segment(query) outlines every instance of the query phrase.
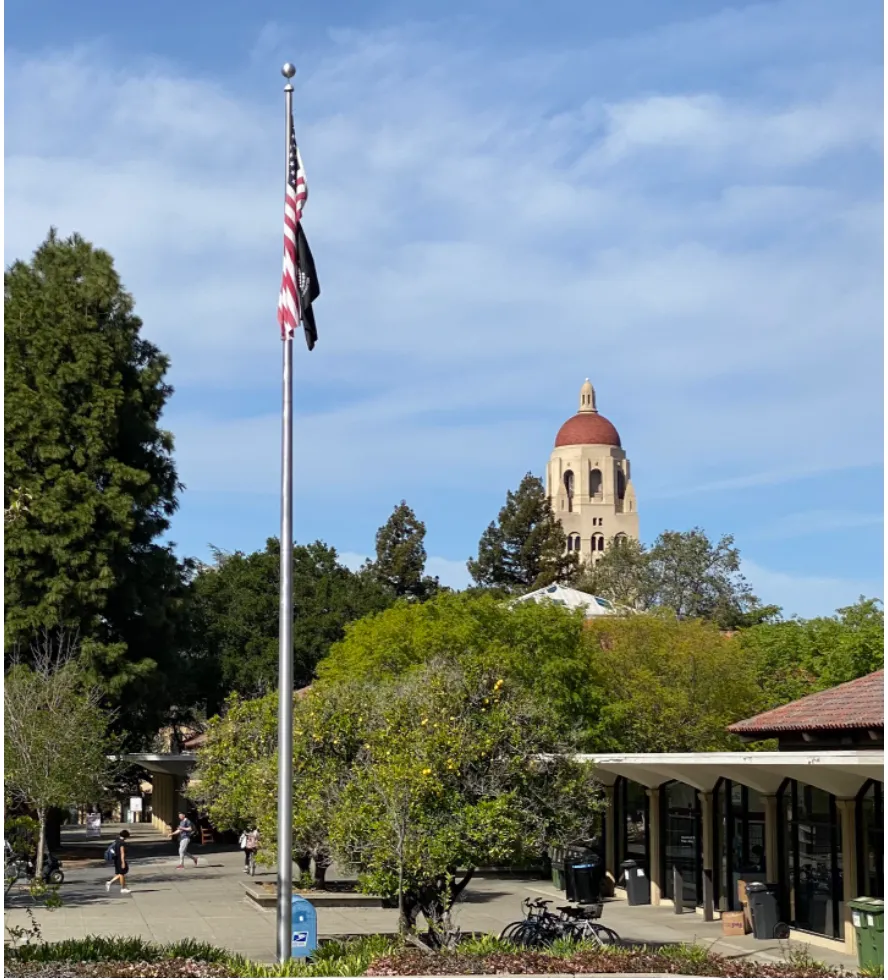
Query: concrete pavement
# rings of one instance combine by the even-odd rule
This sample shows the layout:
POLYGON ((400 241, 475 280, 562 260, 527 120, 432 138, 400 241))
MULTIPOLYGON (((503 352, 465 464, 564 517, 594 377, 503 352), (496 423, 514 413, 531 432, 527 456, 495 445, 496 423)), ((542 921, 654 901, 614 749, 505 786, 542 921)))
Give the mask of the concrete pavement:
MULTIPOLYGON (((188 938, 205 941, 260 961, 273 962, 275 943, 274 911, 258 909, 244 897, 241 851, 195 849, 200 864, 176 871, 176 846, 153 833, 140 832, 132 850, 130 884, 133 894, 121 897, 116 886, 109 895, 103 886, 112 873, 102 861, 89 860, 65 862, 66 881, 61 890, 64 905, 56 911, 35 910, 46 942, 92 935, 113 936, 138 936, 161 943, 188 938)), ((787 950, 804 944, 755 941, 751 936, 723 937, 720 922, 707 923, 693 913, 675 915, 670 908, 630 907, 622 900, 612 900, 605 905, 602 921, 628 941, 649 943, 698 942, 723 955, 783 962, 787 950)), ((520 904, 523 897, 538 896, 564 903, 564 896, 548 881, 485 877, 473 880, 454 912, 462 931, 498 934, 506 924, 522 917, 520 904)), ((396 932, 397 910, 375 908, 319 908, 317 917, 321 937, 396 932)), ((26 924, 26 893, 14 891, 7 900, 6 925, 26 924)), ((852 959, 811 946, 812 956, 850 972, 857 965, 852 959)), ((274 881, 274 872, 258 869, 256 881, 274 881)))

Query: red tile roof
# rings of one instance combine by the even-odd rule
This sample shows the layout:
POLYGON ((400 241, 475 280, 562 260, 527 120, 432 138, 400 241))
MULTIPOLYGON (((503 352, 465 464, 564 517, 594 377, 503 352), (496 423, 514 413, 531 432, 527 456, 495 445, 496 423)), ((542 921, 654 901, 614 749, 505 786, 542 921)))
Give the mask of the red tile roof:
POLYGON ((783 732, 873 728, 884 728, 884 669, 861 678, 806 697, 729 726, 728 731, 735 734, 745 735, 783 732))

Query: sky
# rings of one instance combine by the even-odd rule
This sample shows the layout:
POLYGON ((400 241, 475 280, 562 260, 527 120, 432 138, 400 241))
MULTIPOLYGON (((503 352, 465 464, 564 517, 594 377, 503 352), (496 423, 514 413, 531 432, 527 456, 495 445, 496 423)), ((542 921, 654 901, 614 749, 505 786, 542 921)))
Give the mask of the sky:
POLYGON ((295 124, 310 186, 304 219, 320 276, 317 348, 295 348, 295 534, 298 541, 325 540, 353 566, 373 551, 376 531, 403 498, 427 526, 428 571, 459 587, 482 532, 527 471, 542 475, 559 425, 575 412, 583 378, 594 381, 600 411, 616 424, 632 465, 643 539, 700 525, 712 537, 732 533, 756 594, 792 615, 825 615, 863 595, 883 595, 882 5, 879 0, 744 2, 624 0, 620 4, 521 0, 347 0, 289 5, 228 0, 151 3, 6 0, 5 262, 30 256, 52 225, 110 251, 151 340, 170 355, 174 395, 165 414, 184 488, 170 534, 181 554, 207 559, 211 549, 254 551, 279 530, 281 342, 275 314, 280 279, 285 140, 281 63, 295 62, 295 124))

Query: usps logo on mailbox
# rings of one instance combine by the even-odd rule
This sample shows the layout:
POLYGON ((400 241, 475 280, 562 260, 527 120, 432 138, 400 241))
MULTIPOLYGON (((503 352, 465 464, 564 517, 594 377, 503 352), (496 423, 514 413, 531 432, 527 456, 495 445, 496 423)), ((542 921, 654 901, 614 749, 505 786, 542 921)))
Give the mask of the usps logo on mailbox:
POLYGON ((294 895, 292 900, 291 933, 291 957, 309 957, 316 949, 318 944, 317 939, 317 920, 316 911, 311 903, 302 897, 294 895))

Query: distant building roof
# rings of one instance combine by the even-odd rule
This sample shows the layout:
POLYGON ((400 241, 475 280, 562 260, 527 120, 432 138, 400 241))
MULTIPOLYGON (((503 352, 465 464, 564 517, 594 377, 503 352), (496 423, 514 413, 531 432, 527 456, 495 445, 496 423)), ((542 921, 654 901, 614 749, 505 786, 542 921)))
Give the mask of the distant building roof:
POLYGON ((583 609, 587 618, 615 615, 621 610, 608 600, 581 591, 556 584, 541 588, 518 598, 516 602, 532 601, 537 603, 548 601, 572 610, 583 609))
POLYGON ((729 726, 728 731, 738 735, 759 735, 763 738, 782 732, 816 731, 884 728, 884 669, 787 704, 729 726))

